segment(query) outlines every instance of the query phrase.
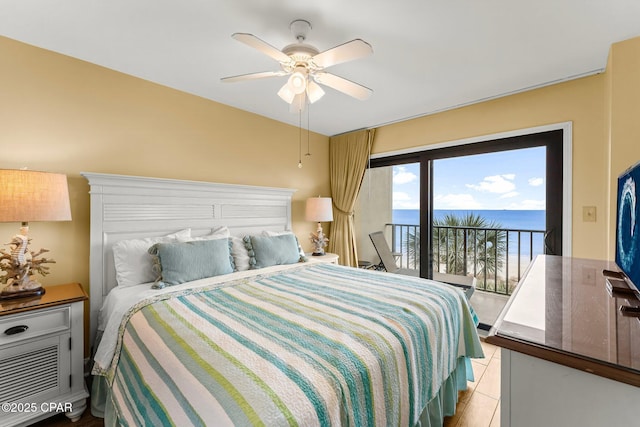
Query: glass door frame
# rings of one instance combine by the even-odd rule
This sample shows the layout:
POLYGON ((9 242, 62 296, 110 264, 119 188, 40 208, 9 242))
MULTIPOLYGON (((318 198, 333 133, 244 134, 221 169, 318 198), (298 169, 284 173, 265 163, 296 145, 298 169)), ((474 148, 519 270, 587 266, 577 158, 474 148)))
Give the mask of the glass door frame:
MULTIPOLYGON (((547 146, 546 183, 562 181, 562 186, 554 191, 547 191, 547 221, 551 218, 556 218, 555 223, 551 225, 552 232, 545 242, 555 254, 571 256, 571 158, 572 130, 571 121, 560 124, 527 129, 441 144, 416 148, 409 152, 371 156, 370 167, 395 166, 410 163, 420 163, 420 222, 421 234, 420 257, 421 262, 420 269, 422 277, 433 277, 432 254, 433 177, 432 162, 438 159, 533 147, 547 146)), ((551 228, 548 222, 547 229, 551 228)))

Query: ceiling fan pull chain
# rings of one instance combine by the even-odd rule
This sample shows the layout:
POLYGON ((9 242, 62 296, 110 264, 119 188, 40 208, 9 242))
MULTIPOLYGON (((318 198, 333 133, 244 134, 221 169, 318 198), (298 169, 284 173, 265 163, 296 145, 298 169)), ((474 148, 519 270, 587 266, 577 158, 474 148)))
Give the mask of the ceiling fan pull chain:
POLYGON ((299 159, 298 168, 302 168, 302 160, 301 162, 302 153, 301 155, 302 150, 301 146, 302 142, 302 110, 299 110, 299 159))
POLYGON ((311 156, 310 149, 310 104, 308 96, 307 98, 307 153, 304 155, 308 157, 311 156))

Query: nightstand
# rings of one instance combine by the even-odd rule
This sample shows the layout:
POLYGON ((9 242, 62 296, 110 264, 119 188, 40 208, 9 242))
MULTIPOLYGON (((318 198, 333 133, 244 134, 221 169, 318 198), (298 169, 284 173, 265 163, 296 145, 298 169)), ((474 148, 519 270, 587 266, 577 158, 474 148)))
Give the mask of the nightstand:
POLYGON ((312 253, 307 253, 306 256, 308 261, 306 262, 314 262, 325 263, 338 264, 339 255, 332 253, 325 253, 325 255, 319 256, 313 256, 312 253))
POLYGON ((62 412, 73 421, 77 421, 85 410, 88 394, 84 380, 83 358, 84 352, 84 301, 88 299, 80 283, 47 287, 45 294, 39 297, 0 301, 0 426, 26 425, 62 412))

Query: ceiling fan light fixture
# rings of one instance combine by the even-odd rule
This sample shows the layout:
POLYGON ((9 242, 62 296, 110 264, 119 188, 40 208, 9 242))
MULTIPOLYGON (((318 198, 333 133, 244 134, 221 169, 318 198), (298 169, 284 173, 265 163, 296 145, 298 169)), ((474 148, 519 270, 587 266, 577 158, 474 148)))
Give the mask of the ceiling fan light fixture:
POLYGON ((309 79, 307 86, 307 95, 310 103, 312 104, 314 103, 324 96, 325 92, 318 84, 310 80, 309 79))
POLYGON ((302 67, 296 67, 296 69, 291 75, 288 80, 288 84, 289 88, 293 93, 297 94, 301 94, 306 90, 307 86, 307 79, 306 70, 302 67))
POLYGON ((290 89, 288 81, 281 88, 277 93, 280 98, 287 103, 290 104, 292 103, 294 98, 297 95, 290 89))

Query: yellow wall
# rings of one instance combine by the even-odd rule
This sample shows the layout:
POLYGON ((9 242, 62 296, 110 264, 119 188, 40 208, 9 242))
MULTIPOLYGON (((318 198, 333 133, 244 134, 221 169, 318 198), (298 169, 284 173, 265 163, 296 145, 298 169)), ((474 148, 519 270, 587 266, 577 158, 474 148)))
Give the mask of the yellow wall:
MULTIPOLYGON (((312 157, 301 170, 297 168, 298 144, 297 128, 71 58, 0 37, 0 168, 17 168, 26 166, 31 169, 65 173, 69 178, 73 222, 31 224, 33 248, 48 247, 57 263, 42 281, 45 285, 78 281, 88 288, 89 242, 89 208, 88 185, 78 173, 85 171, 297 188, 293 205, 294 232, 305 237, 314 227, 304 221, 304 199, 317 194, 329 195, 328 137, 312 133, 312 157)), ((640 158, 640 121, 636 116, 640 108, 640 37, 612 45, 606 73, 382 127, 377 131, 373 152, 378 153, 568 121, 573 121, 573 201, 572 252, 574 256, 607 259, 612 258, 616 176, 640 158), (597 206, 597 222, 582 222, 582 206, 597 206)), ((0 224, 0 241, 7 241, 18 228, 18 224, 0 224)))
MULTIPOLYGON (((311 158, 298 170, 298 129, 288 125, 65 56, 0 37, 0 168, 21 168, 64 173, 68 175, 73 221, 63 223, 31 223, 32 249, 47 247, 58 264, 52 266, 52 273, 40 281, 46 285, 78 281, 88 290, 89 278, 89 186, 79 174, 84 171, 296 188, 292 209, 294 231, 302 237, 314 230, 314 224, 304 222, 304 199, 318 194, 329 195, 328 158, 328 137, 317 134, 311 136, 311 158)), ((0 224, 0 243, 7 242, 18 229, 19 224, 0 224)), ((311 243, 301 237, 302 245, 311 250, 311 243)))
POLYGON ((608 102, 610 114, 608 118, 608 137, 610 165, 609 177, 610 181, 609 208, 609 248, 610 258, 614 257, 616 189, 618 175, 636 162, 640 160, 640 38, 635 38, 612 45, 610 52, 607 70, 609 95, 608 102))
MULTIPOLYGON (((572 204, 572 256, 591 258, 607 258, 608 227, 606 213, 609 208, 609 167, 607 157, 608 150, 605 128, 605 111, 606 79, 604 75, 595 75, 453 110, 390 125, 378 129, 373 149, 374 154, 479 136, 569 121, 573 122, 573 201, 566 201, 572 204), (596 206, 598 214, 597 222, 582 222, 582 206, 596 206)), ((635 158, 640 160, 640 154, 636 149, 635 158)))

